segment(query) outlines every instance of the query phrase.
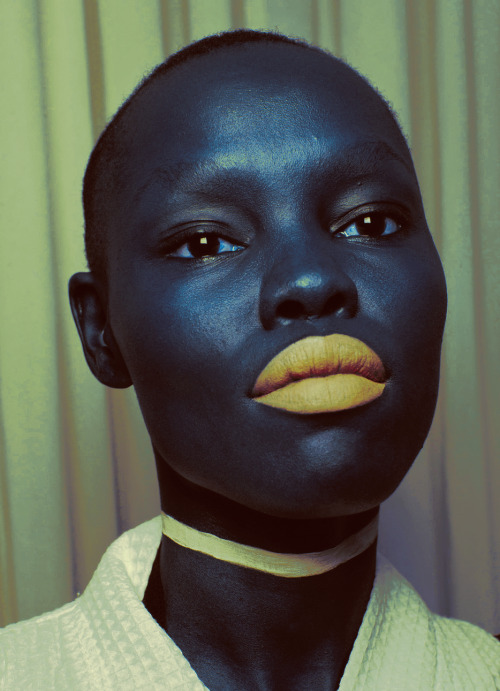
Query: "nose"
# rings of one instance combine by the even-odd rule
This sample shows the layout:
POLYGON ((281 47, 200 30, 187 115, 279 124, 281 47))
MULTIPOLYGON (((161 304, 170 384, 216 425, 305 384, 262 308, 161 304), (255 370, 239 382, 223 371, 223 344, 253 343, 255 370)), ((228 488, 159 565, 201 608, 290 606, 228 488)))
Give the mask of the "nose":
POLYGON ((310 243, 303 243, 292 252, 289 245, 286 255, 282 255, 270 266, 262 284, 260 298, 260 317, 262 325, 267 330, 299 320, 310 320, 332 316, 340 318, 352 318, 358 310, 358 292, 355 284, 343 266, 340 252, 337 257, 332 244, 336 241, 327 237, 328 246, 315 247, 306 252, 303 247, 310 243))

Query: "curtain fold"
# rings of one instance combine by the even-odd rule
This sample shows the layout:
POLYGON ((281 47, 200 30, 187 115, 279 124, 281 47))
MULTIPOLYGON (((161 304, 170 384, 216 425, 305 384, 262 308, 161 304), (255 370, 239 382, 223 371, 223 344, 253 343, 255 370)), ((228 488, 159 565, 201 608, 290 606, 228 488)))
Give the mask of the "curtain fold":
POLYGON ((417 588, 435 611, 477 623, 493 632, 500 633, 500 504, 496 497, 500 483, 500 364, 500 235, 496 216, 500 198, 500 77, 500 4, 495 0, 260 0, 18 0, 0 4, 0 56, 2 71, 0 293, 0 626, 54 608, 83 590, 107 545, 121 532, 160 511, 152 452, 133 391, 105 390, 88 372, 68 306, 66 284, 71 274, 85 269, 80 183, 91 147, 108 119, 147 72, 171 52, 204 35, 231 28, 275 29, 310 40, 347 60, 369 78, 394 107, 412 148, 428 220, 446 269, 449 294, 449 309, 443 356, 440 398, 431 434, 409 475, 382 510, 380 547, 417 588))

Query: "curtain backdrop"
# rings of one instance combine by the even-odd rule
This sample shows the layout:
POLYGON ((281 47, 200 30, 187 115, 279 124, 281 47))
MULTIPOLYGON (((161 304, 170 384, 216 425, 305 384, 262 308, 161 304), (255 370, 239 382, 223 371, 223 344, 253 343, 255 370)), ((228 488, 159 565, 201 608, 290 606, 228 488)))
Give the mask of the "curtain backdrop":
POLYGON ((83 590, 106 547, 119 533, 158 513, 159 503, 153 459, 133 391, 105 390, 88 371, 70 314, 66 288, 69 275, 85 268, 80 200, 81 180, 90 150, 101 129, 143 75, 166 56, 196 38, 231 27, 270 28, 310 40, 344 58, 370 78, 394 106, 413 150, 430 225, 443 260, 449 286, 449 307, 438 409, 430 437, 408 477, 382 510, 381 547, 437 612, 473 621, 496 633, 500 632, 500 317, 500 126, 500 2, 491 0, 5 0, 0 3, 1 107, 0 360, 0 625, 32 616, 64 603, 83 590))

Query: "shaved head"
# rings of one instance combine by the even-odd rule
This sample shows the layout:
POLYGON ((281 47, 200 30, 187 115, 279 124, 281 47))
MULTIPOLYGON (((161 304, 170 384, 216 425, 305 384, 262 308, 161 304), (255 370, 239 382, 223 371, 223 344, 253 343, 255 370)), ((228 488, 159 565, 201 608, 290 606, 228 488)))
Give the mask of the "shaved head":
MULTIPOLYGON (((406 145, 406 141, 391 107, 366 79, 340 59, 302 40, 293 39, 279 33, 244 30, 236 30, 210 36, 189 45, 172 55, 153 69, 121 106, 103 131, 89 159, 83 183, 83 200, 85 227, 85 248, 89 269, 105 287, 107 283, 108 228, 116 194, 120 191, 123 170, 126 166, 131 139, 133 132, 129 126, 129 113, 140 111, 146 93, 156 84, 166 88, 165 79, 175 71, 183 67, 184 89, 189 89, 190 81, 198 79, 196 75, 202 73, 202 60, 217 53, 233 51, 252 44, 265 43, 277 49, 305 51, 323 60, 327 59, 341 80, 351 79, 353 88, 371 92, 375 101, 391 118, 399 135, 406 145)), ((226 76, 231 67, 231 59, 227 57, 221 69, 221 76, 226 76)), ((304 58, 298 57, 289 68, 292 76, 304 58)), ((180 88, 172 86, 172 99, 176 100, 180 88)), ((262 73, 262 83, 266 82, 268 74, 266 68, 262 73)), ((207 88, 217 88, 217 84, 211 84, 207 88)))

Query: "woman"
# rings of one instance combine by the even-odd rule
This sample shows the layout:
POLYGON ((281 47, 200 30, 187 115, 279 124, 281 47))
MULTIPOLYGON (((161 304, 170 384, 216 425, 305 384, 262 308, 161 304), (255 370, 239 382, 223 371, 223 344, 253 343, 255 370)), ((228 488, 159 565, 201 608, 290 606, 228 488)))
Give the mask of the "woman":
POLYGON ((429 231, 408 146, 387 104, 358 73, 325 52, 279 35, 242 31, 205 39, 173 56, 146 79, 107 126, 91 157, 84 182, 88 272, 71 277, 70 300, 88 364, 99 381, 110 387, 134 386, 155 451, 163 516, 126 533, 108 550, 83 596, 56 612, 5 629, 0 640, 4 652, 6 688, 26 688, 33 679, 42 679, 47 688, 339 689, 496 689, 500 683, 500 645, 475 626, 432 615, 409 585, 375 553, 379 504, 396 489, 425 441, 436 403, 446 292, 442 268, 429 231))

